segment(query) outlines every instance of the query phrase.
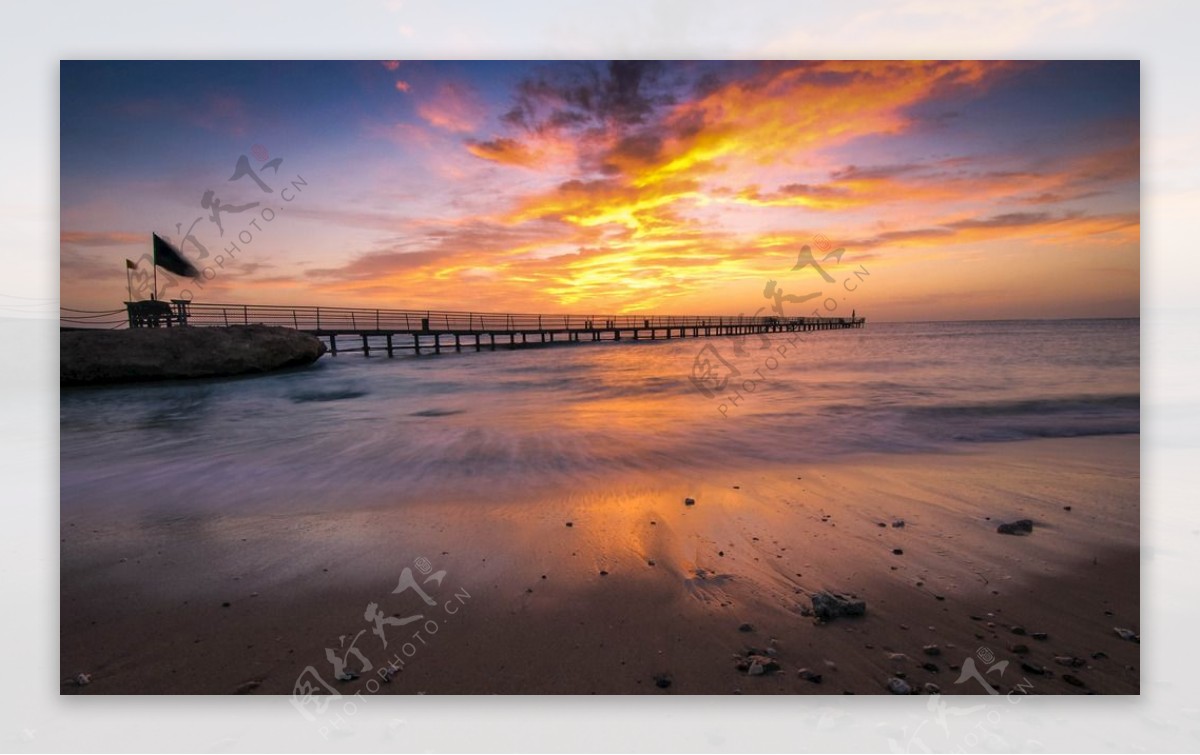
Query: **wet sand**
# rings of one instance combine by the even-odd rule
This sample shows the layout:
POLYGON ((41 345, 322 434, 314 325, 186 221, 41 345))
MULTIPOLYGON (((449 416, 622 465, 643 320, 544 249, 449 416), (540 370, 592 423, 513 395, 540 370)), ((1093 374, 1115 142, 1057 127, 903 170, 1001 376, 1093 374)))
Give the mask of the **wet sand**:
POLYGON ((247 513, 106 506, 65 506, 62 520, 61 675, 64 694, 144 693, 289 694, 308 666, 341 695, 401 693, 887 694, 887 680, 900 675, 918 693, 930 682, 946 694, 988 694, 977 678, 959 679, 968 659, 1000 692, 1137 694, 1140 645, 1117 637, 1114 626, 1139 631, 1139 437, 1128 435, 970 445, 958 453, 856 456, 812 465, 606 475, 572 485, 414 501, 399 493, 346 488, 359 498, 334 505, 297 499, 247 513), (866 616, 822 623, 807 615, 811 594, 824 589, 850 593, 866 601, 866 616), (748 647, 769 653, 781 670, 752 677, 735 666, 748 647), (1033 519, 1034 531, 1025 537, 996 534, 1000 521, 1033 519), (359 678, 337 682, 326 649, 344 657, 359 678), (392 594, 406 566, 435 605, 410 590, 392 594), (364 615, 371 602, 383 612, 387 648, 364 615), (443 579, 426 582, 421 557, 443 579), (400 669, 388 683, 378 673, 390 663, 400 669), (822 678, 818 684, 797 674, 804 667, 822 678), (71 681, 80 672, 91 675, 86 687, 71 681), (1078 667, 1055 661, 1078 657, 1078 667))

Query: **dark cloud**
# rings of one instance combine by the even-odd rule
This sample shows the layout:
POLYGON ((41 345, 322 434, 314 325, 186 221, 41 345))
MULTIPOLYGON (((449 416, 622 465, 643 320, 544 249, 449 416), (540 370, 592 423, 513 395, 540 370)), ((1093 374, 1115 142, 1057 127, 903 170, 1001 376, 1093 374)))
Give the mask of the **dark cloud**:
MULTIPOLYGON (((982 219, 969 219, 947 223, 945 227, 957 229, 986 228, 1007 228, 1043 224, 1052 220, 1052 216, 1047 213, 1006 213, 982 219)), ((1060 219, 1070 219, 1068 216, 1060 219)))
POLYGON ((613 61, 604 66, 586 64, 548 68, 518 84, 514 107, 502 118, 505 122, 532 132, 580 127, 601 128, 642 124, 648 121, 657 107, 673 104, 677 100, 673 87, 665 80, 663 63, 654 61, 613 61))

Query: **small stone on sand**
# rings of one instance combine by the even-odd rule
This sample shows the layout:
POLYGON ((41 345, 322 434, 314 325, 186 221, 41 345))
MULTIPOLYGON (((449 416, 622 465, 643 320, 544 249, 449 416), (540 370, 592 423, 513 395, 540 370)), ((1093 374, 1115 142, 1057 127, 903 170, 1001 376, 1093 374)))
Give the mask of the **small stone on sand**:
POLYGON ((1056 664, 1077 668, 1082 667, 1087 664, 1084 659, 1072 656, 1059 655, 1061 656, 1055 656, 1054 660, 1056 664))
POLYGON ((908 695, 912 693, 912 687, 905 681, 897 677, 892 677, 888 679, 886 686, 889 692, 894 695, 908 695))
POLYGON ((828 621, 845 616, 863 616, 866 611, 865 601, 858 599, 853 596, 830 592, 822 592, 811 595, 812 609, 814 614, 819 620, 828 621))
POLYGON ((998 526, 996 531, 1000 534, 1017 535, 1023 535, 1032 533, 1033 529, 1033 520, 1023 519, 1007 523, 1002 523, 998 526))
POLYGON ((1114 627, 1113 629, 1117 636, 1124 640, 1140 644, 1140 635, 1131 630, 1126 628, 1114 627))
POLYGON ((1021 669, 1029 673, 1037 675, 1044 675, 1048 672, 1044 667, 1023 661, 1020 665, 1021 669))

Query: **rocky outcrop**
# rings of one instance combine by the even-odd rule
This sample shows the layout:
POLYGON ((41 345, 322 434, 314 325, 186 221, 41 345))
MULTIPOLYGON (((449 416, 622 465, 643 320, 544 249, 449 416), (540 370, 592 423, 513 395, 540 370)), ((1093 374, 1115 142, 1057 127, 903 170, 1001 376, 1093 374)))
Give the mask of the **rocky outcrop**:
POLYGON ((65 386, 230 376, 260 373, 312 363, 325 353, 326 346, 316 337, 291 329, 258 325, 249 326, 148 328, 113 331, 62 331, 60 335, 60 383, 65 386))

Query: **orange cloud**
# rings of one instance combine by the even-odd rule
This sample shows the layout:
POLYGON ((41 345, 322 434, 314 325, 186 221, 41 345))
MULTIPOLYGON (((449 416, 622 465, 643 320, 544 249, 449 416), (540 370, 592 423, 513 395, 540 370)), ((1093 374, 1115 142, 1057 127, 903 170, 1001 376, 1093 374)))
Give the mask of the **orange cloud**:
POLYGON ((148 232, 96 232, 74 231, 61 231, 60 236, 60 242, 64 245, 69 245, 91 247, 122 246, 140 244, 149 244, 150 237, 148 232))

